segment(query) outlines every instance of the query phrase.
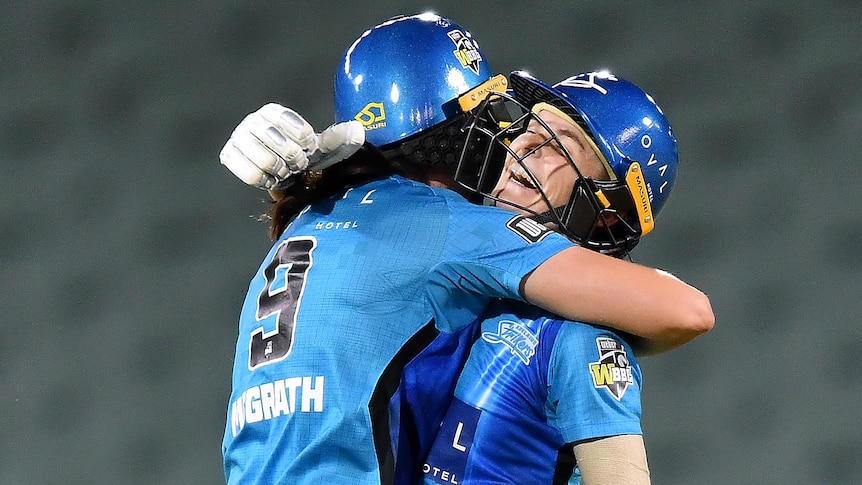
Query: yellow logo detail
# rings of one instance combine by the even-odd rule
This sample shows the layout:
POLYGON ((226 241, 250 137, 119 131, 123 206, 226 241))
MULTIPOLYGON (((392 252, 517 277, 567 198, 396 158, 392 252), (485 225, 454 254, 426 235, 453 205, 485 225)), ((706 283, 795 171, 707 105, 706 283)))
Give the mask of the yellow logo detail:
POLYGON ((360 122, 364 126, 366 130, 370 130, 386 126, 385 120, 386 116, 383 103, 375 102, 370 102, 358 113, 355 115, 354 119, 360 122))
POLYGON ((630 166, 626 176, 626 182, 632 195, 635 199, 635 203, 641 225, 641 232, 644 236, 654 228, 654 219, 652 215, 651 206, 646 185, 640 169, 640 164, 634 161, 630 166))
POLYGON ((453 30, 447 34, 456 46, 456 50, 453 53, 458 61, 461 63, 462 67, 471 69, 474 73, 478 75, 480 71, 480 63, 482 60, 482 56, 475 41, 459 30, 453 30))
POLYGON ((466 51, 462 50, 455 50, 454 53, 456 57, 464 67, 466 67, 470 65, 471 61, 466 51))
POLYGON ((471 110, 481 103, 491 92, 505 92, 508 81, 504 75, 500 74, 493 77, 460 96, 459 95, 458 101, 462 111, 467 112, 471 110))
POLYGON ((613 371, 616 365, 612 364, 592 363, 590 366, 590 371, 592 375, 595 386, 603 386, 613 384, 615 380, 613 371))

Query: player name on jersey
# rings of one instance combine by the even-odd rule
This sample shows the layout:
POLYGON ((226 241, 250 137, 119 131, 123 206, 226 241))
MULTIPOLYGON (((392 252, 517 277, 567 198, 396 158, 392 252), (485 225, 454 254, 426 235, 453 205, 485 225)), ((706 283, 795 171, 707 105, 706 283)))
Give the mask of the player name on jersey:
POLYGON ((255 386, 248 389, 235 401, 231 405, 231 420, 232 433, 235 437, 245 425, 271 419, 296 412, 323 412, 324 392, 324 376, 306 376, 288 378, 255 386), (299 394, 299 407, 297 410, 297 394, 299 394))

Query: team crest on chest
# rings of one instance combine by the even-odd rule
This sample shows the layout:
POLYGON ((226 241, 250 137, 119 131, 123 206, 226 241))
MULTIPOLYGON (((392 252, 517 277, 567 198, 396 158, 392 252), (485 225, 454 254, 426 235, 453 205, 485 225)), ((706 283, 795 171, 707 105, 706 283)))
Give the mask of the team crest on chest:
POLYGON ((535 353, 535 350, 538 344, 538 336, 532 333, 529 328, 521 323, 508 320, 501 320, 498 324, 497 332, 482 332, 482 339, 492 344, 502 344, 509 348, 512 354, 518 357, 524 364, 529 365, 531 358, 535 353))
POLYGON ((625 348, 621 343, 610 337, 598 337, 596 340, 599 356, 598 362, 589 363, 589 369, 596 389, 604 388, 614 396, 617 400, 621 400, 629 385, 633 385, 633 378, 632 369, 625 348))

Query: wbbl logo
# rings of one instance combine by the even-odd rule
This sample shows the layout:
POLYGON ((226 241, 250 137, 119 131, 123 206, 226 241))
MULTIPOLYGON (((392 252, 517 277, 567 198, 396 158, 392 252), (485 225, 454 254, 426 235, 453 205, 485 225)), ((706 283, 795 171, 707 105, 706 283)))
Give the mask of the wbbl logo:
POLYGON ((448 31, 448 37, 452 40, 456 47, 454 54, 463 67, 471 69, 475 74, 479 75, 479 64, 482 59, 478 46, 474 40, 458 30, 448 31))
POLYGON ((599 336, 596 340, 599 354, 599 361, 588 364, 595 388, 606 388, 619 402, 625 393, 629 385, 633 385, 633 377, 632 370, 624 346, 612 338, 599 336))

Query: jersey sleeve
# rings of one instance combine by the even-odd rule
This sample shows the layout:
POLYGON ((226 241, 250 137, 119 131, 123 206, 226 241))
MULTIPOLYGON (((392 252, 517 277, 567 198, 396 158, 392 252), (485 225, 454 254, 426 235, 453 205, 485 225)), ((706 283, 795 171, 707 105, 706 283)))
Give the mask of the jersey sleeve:
POLYGON ((549 423, 561 430, 565 442, 575 442, 587 439, 624 434, 641 434, 641 372, 630 346, 613 332, 586 324, 567 322, 562 325, 553 350, 547 375, 549 392, 548 401, 549 423))
POLYGON ((450 200, 449 205, 450 218, 441 261, 432 271, 428 295, 437 315, 447 315, 446 319, 438 321, 438 327, 444 331, 454 331, 476 319, 491 298, 506 298, 524 301, 519 289, 522 279, 542 263, 559 252, 574 245, 571 241, 529 218, 498 208, 450 200), (465 290, 456 295, 452 292, 453 286, 465 290))

